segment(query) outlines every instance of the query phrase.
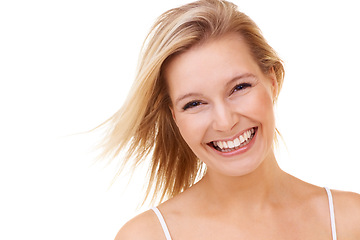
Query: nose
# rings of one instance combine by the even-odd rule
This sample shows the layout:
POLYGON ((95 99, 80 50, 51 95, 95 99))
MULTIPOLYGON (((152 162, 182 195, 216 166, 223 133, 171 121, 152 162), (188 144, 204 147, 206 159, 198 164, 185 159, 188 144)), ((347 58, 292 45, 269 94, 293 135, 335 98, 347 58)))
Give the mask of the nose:
POLYGON ((233 128, 236 124, 238 120, 237 115, 232 107, 226 104, 219 104, 214 107, 213 116, 213 128, 218 131, 228 131, 233 129, 233 128))

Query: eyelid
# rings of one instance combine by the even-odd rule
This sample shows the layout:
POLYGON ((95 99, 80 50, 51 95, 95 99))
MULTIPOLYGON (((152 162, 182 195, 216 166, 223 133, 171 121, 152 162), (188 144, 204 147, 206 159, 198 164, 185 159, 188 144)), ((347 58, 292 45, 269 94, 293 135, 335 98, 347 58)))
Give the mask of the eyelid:
POLYGON ((248 82, 244 82, 236 84, 234 88, 233 87, 230 93, 231 94, 235 92, 243 90, 247 88, 252 87, 252 84, 248 82), (240 86, 242 86, 242 88, 237 90, 236 88, 240 86))
POLYGON ((203 104, 203 102, 199 100, 193 100, 185 104, 182 108, 183 111, 185 111, 192 108, 198 107, 198 106, 203 104), (191 105, 193 104, 198 104, 196 105, 191 105))

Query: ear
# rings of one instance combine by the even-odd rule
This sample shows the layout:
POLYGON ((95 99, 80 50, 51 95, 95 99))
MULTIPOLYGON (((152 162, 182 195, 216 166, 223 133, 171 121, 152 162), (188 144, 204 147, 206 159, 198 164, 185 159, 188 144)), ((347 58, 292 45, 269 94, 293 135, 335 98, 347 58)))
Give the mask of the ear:
POLYGON ((274 103, 277 98, 278 94, 278 83, 276 75, 273 67, 272 67, 269 72, 268 74, 270 81, 271 79, 272 93, 273 101, 274 103))

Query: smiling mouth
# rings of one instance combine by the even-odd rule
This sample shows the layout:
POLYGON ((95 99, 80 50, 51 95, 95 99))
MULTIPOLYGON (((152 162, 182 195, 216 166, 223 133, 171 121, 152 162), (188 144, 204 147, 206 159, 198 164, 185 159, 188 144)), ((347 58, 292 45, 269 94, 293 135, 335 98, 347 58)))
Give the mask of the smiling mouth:
POLYGON ((214 141, 209 143, 208 145, 212 147, 218 151, 223 152, 230 152, 236 150, 245 146, 253 139, 255 135, 258 128, 256 127, 255 127, 246 131, 241 135, 232 140, 224 141, 214 141))

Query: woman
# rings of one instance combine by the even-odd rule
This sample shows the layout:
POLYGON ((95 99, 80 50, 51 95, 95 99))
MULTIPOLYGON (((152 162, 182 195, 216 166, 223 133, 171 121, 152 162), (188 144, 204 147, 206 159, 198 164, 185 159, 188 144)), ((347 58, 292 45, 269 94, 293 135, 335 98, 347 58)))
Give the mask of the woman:
POLYGON ((152 199, 166 200, 157 207, 143 213, 131 220, 120 229, 116 239, 278 239, 360 239, 360 198, 358 194, 333 191, 306 183, 282 171, 277 164, 273 150, 276 134, 273 106, 281 89, 284 73, 282 62, 275 52, 266 42, 257 26, 245 15, 237 10, 235 5, 225 1, 213 0, 201 0, 166 12, 156 22, 145 43, 135 82, 125 104, 108 122, 111 128, 104 144, 104 154, 116 157, 123 149, 127 150, 123 166, 132 161, 135 166, 151 154, 151 165, 149 183, 146 197, 153 193, 152 199))

